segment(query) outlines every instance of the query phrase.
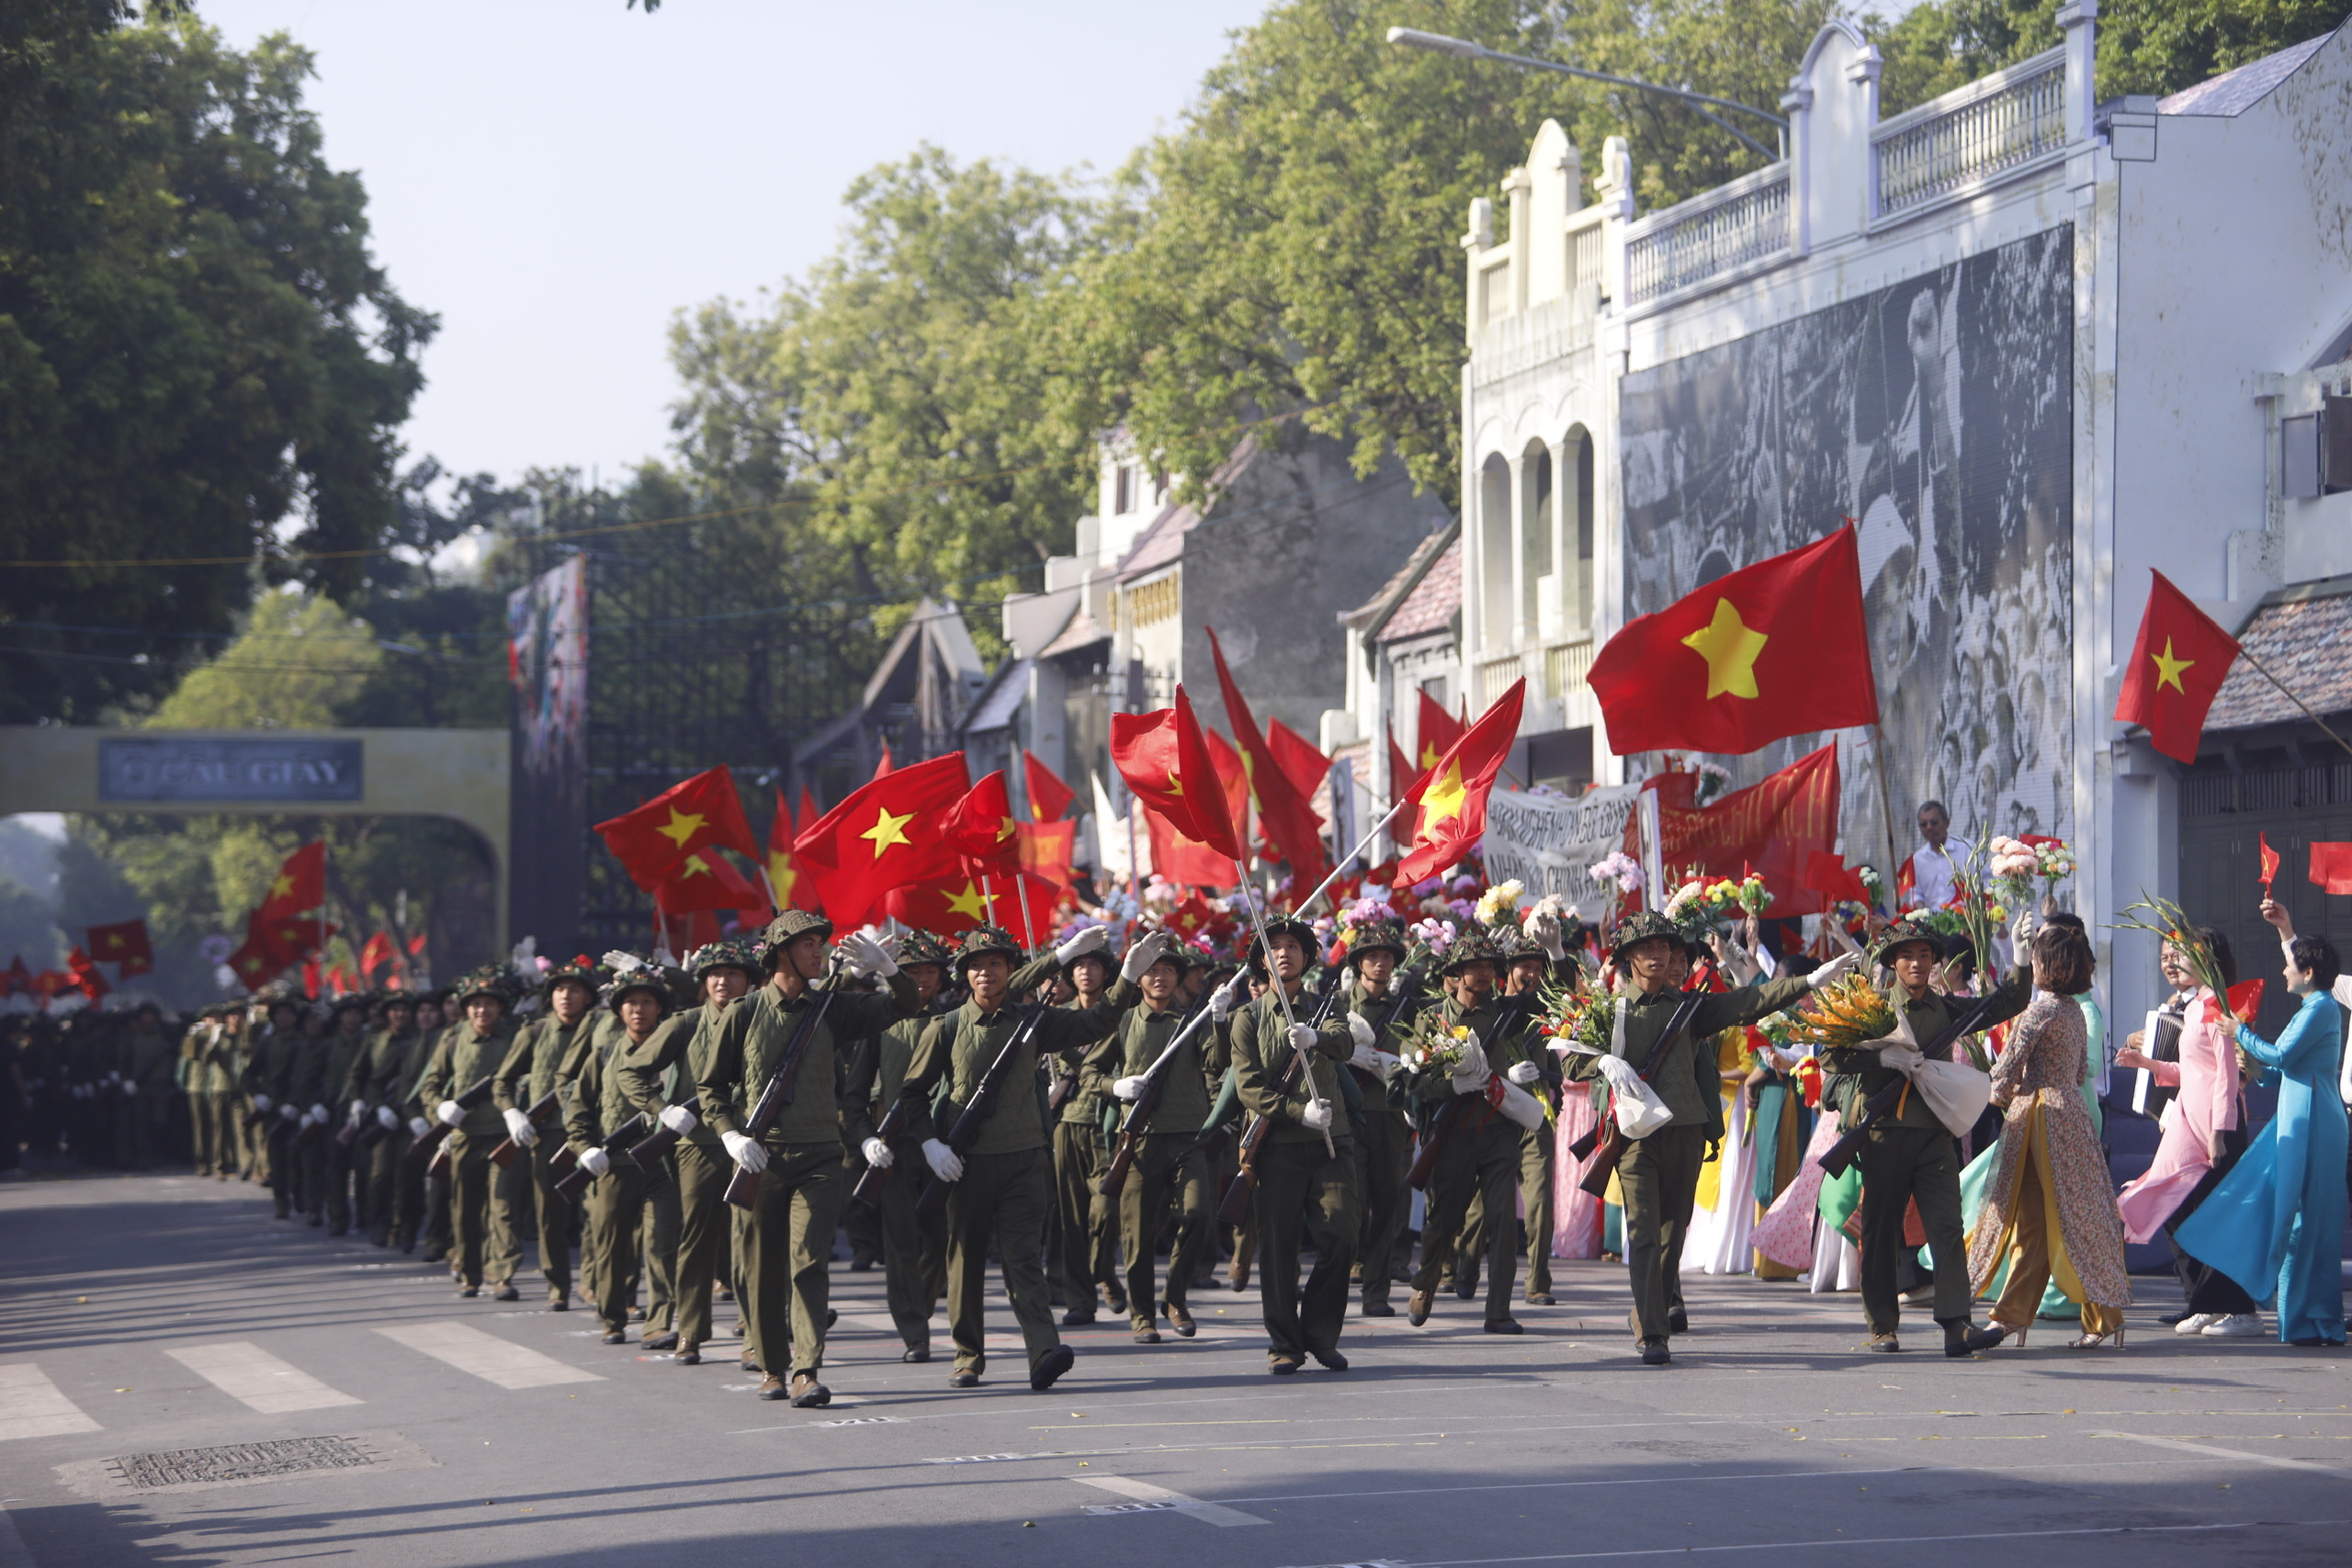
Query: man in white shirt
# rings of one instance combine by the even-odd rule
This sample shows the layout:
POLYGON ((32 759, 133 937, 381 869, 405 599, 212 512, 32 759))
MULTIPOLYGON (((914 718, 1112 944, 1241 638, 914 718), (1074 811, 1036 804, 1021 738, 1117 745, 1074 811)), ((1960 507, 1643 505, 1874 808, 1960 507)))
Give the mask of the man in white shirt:
POLYGON ((1966 844, 1948 844, 1950 816, 1941 801, 1930 800, 1918 808, 1916 824, 1924 841, 1908 860, 1913 891, 1895 913, 1913 908, 1941 909, 1951 900, 1955 890, 1955 876, 1961 863, 1956 851, 1965 852, 1966 844))

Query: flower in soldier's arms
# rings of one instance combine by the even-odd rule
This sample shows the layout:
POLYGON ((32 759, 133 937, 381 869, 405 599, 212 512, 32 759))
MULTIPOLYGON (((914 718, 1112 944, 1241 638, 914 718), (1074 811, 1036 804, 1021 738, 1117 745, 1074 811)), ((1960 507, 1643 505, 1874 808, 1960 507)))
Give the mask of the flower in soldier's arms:
POLYGON ((1524 894, 1523 884, 1512 878, 1490 887, 1479 897, 1475 908, 1475 918, 1480 924, 1492 925, 1506 912, 1515 912, 1519 900, 1524 894))
POLYGON ((1369 897, 1362 897, 1350 905, 1343 917, 1346 923, 1351 926, 1386 919, 1391 915, 1391 908, 1386 900, 1369 897))
POLYGON ((1891 1004, 1864 974, 1852 973, 1812 993, 1796 1014, 1792 1032, 1794 1041, 1826 1049, 1845 1048, 1893 1035, 1897 1025, 1891 1004))
POLYGON ((1414 1032, 1401 1044, 1400 1058, 1407 1066, 1451 1072, 1461 1065, 1473 1035, 1467 1025, 1446 1025, 1435 1010, 1424 1014, 1414 1032))

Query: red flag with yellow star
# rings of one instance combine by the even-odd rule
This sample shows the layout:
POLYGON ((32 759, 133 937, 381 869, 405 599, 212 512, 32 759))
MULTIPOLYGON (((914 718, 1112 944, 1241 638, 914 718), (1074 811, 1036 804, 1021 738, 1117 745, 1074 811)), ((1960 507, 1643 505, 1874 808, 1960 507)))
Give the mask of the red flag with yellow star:
POLYGON ((324 902, 325 846, 322 840, 304 844, 288 856, 268 887, 259 912, 263 919, 273 919, 314 909, 324 902))
POLYGON ((806 871, 814 877, 825 913, 839 928, 847 929, 868 920, 892 889, 942 878, 959 868, 960 852, 947 827, 952 809, 970 786, 965 754, 959 750, 899 768, 860 787, 801 833, 794 845, 806 871))
POLYGON ((661 886, 666 874, 691 852, 712 847, 730 849, 755 862, 763 857, 744 814, 729 769, 723 765, 689 777, 633 810, 594 825, 596 830, 639 887, 650 894, 661 886))
MULTIPOLYGON (((782 790, 776 790, 775 810, 769 837, 765 867, 775 904, 778 909, 790 908, 816 911, 820 908, 813 880, 802 866, 793 845, 799 829, 782 790)), ((804 791, 804 820, 812 823, 817 816, 804 791)))
POLYGON ((699 910, 760 911, 768 906, 767 897, 718 852, 708 849, 693 852, 670 869, 653 893, 657 907, 665 914, 673 916, 699 910))
POLYGON ((85 929, 89 954, 96 961, 118 963, 119 976, 126 978, 153 971, 152 944, 143 919, 131 920, 85 929))
POLYGON ((1849 526, 1815 543, 1722 576, 1657 613, 1635 618, 1608 641, 1593 662, 1587 681, 1603 710, 1611 750, 1618 755, 1668 748, 1728 754, 1747 753, 1793 734, 1877 723, 1879 706, 1866 632, 1855 532, 1849 526))
MULTIPOLYGON (((989 923, 989 891, 978 875, 957 871, 941 879, 896 888, 884 897, 884 911, 903 924, 945 938, 956 938, 975 928, 989 923)), ((1008 883, 997 882, 995 888, 1001 902, 1008 883)))
POLYGON ((964 869, 974 875, 986 874, 1011 875, 1018 873, 1022 865, 1022 846, 1012 808, 1004 773, 999 769, 981 779, 951 808, 945 828, 964 860, 964 869))
POLYGON ((2238 643, 2201 611, 2160 572, 2154 572, 2151 592, 2119 695, 2114 719, 2146 727, 2154 749, 2182 762, 2195 762, 2205 716, 2240 649, 2238 643))
POLYGON ((1033 819, 1039 822, 1061 821, 1076 795, 1063 780, 1033 753, 1024 749, 1023 752, 1025 787, 1033 819))
POLYGON ((1115 765, 1134 794, 1182 836, 1198 840, 1221 859, 1238 862, 1243 852, 1227 804, 1218 769, 1181 683, 1172 708, 1144 715, 1112 715, 1110 750, 1115 765))
POLYGON ((1418 693, 1417 738, 1414 771, 1416 774, 1427 773, 1462 736, 1467 726, 1450 713, 1425 689, 1418 693))
POLYGON ((1407 887, 1445 870, 1460 859, 1482 838, 1487 797, 1518 733, 1526 683, 1521 678, 1456 740, 1407 796, 1418 807, 1411 847, 1397 866, 1394 886, 1407 887))
POLYGON ((1309 803, 1315 785, 1310 783, 1303 795, 1282 758, 1265 738, 1231 674, 1213 627, 1206 629, 1227 720, 1245 765, 1247 784, 1258 802, 1261 830, 1290 866, 1295 886, 1309 886, 1320 881, 1329 864, 1321 837, 1323 823, 1309 803))

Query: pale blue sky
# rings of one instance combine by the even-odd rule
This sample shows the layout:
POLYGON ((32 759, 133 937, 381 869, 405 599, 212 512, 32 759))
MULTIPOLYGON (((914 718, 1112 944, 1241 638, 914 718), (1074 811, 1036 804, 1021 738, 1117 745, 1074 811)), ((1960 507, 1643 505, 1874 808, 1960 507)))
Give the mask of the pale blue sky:
POLYGON ((673 310, 721 295, 742 298, 811 264, 834 242, 841 193, 854 175, 930 141, 966 161, 989 155, 1053 171, 1088 163, 1105 170, 1178 116, 1235 29, 1258 16, 1263 0, 1193 0, 1175 6, 1047 0, 993 6, 910 0, 886 7, 742 0, 671 0, 650 18, 616 0, 198 0, 198 13, 241 47, 281 29, 316 52, 319 77, 309 89, 334 166, 358 169, 368 187, 375 252, 407 299, 443 316, 405 443, 459 472, 571 464, 609 474, 668 446, 666 331, 673 310))

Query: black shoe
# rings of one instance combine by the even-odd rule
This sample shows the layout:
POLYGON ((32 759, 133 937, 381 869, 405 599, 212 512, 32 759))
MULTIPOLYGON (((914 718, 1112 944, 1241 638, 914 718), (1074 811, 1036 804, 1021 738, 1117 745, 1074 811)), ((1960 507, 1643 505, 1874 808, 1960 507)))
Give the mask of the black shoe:
POLYGON ((569 1301, 567 1296, 552 1296, 548 1302, 548 1309, 552 1312, 567 1312, 569 1308, 569 1301))
POLYGON ((510 1281, 499 1285, 492 1293, 492 1299, 501 1302, 512 1302, 519 1300, 519 1290, 510 1281))
POLYGON ((1148 1325, 1136 1326, 1133 1332, 1134 1342, 1139 1345, 1156 1345, 1163 1342, 1161 1337, 1155 1326, 1148 1325))
POLYGON ((2190 1310, 2184 1308, 2182 1312, 2160 1315, 2156 1321, 2165 1326, 2173 1326, 2196 1314, 2190 1310))
POLYGON ((828 1308, 827 1327, 829 1331, 837 1325, 839 1320, 839 1314, 838 1309, 828 1308))
POLYGON ((2004 1331, 1994 1327, 1977 1327, 1966 1319, 1957 1319, 1946 1325, 1945 1354, 1951 1359, 1967 1359, 1981 1351, 1997 1348, 2007 1337, 2004 1331))
POLYGON ((1074 1327, 1092 1325, 1096 1320, 1096 1314, 1092 1310, 1073 1308, 1065 1313, 1061 1320, 1061 1325, 1074 1327))
POLYGON ((1555 1297, 1549 1292, 1531 1292, 1526 1298, 1527 1304, 1546 1306, 1556 1304, 1555 1297))
POLYGON ((1110 1312, 1115 1314, 1125 1314, 1129 1309, 1126 1296, 1123 1289, 1105 1290, 1104 1299, 1110 1312))
POLYGON ((916 1364, 927 1363, 932 1357, 928 1347, 909 1347, 901 1355, 901 1362, 916 1364))
POLYGON ((1268 1370, 1271 1375, 1283 1376, 1294 1375, 1299 1371, 1303 1364, 1300 1360, 1287 1357, 1276 1357, 1270 1359, 1268 1370))
POLYGON ((1331 1371, 1346 1371, 1351 1364, 1345 1356, 1335 1348, 1328 1351, 1310 1348, 1310 1353, 1319 1365, 1331 1371))
POLYGON ((1464 1280, 1457 1280, 1453 1287, 1453 1292, 1458 1299, 1468 1300, 1475 1298, 1477 1292, 1477 1280, 1474 1278, 1464 1280))
POLYGON ((757 1397, 764 1401, 783 1401, 790 1396, 785 1380, 779 1375, 771 1373, 766 1375, 757 1390, 757 1397))
POLYGON ((469 1299, 478 1297, 481 1290, 476 1286, 464 1286, 457 1292, 461 1299, 469 1299))
POLYGON ((1522 1335, 1525 1331, 1523 1325, 1514 1319, 1504 1318, 1487 1322, 1483 1325, 1484 1332, 1496 1335, 1513 1336, 1522 1335))
POLYGON ((1375 1317, 1393 1317, 1397 1315, 1396 1309, 1386 1300, 1364 1302, 1360 1310, 1360 1315, 1369 1318, 1375 1317))
POLYGON ((859 1273, 870 1271, 874 1266, 875 1260, 871 1256, 854 1256, 849 1266, 851 1273, 859 1273))
POLYGON ((1049 1390, 1057 1379, 1069 1371, 1074 1363, 1074 1352, 1069 1346, 1056 1346, 1043 1356, 1031 1372, 1030 1382, 1033 1391, 1043 1392, 1049 1390))
POLYGON ((1196 1334, 1197 1325, 1185 1304, 1181 1303, 1162 1302, 1161 1306, 1170 1323, 1171 1328, 1181 1337, 1191 1338, 1196 1334))
POLYGON ((675 1363, 683 1365, 700 1365, 702 1359, 697 1347, 686 1346, 679 1349, 673 1358, 675 1363))
POLYGON ((978 1371, 967 1370, 959 1370, 951 1375, 948 1385, 953 1389, 968 1389, 979 1386, 980 1377, 978 1371))
POLYGON ((1685 1310, 1680 1308, 1670 1309, 1668 1320, 1669 1334, 1683 1334, 1689 1332, 1689 1323, 1685 1310))
POLYGON ((800 1373, 792 1380, 792 1392, 789 1403, 795 1408, 822 1408, 830 1403, 831 1395, 829 1388, 808 1373, 800 1373))
POLYGON ((628 1341, 625 1330, 612 1329, 605 1332, 602 1337, 601 1342, 606 1345, 625 1345, 628 1341))
POLYGON ((668 1332, 642 1338, 642 1348, 651 1351, 664 1351, 674 1350, 679 1345, 679 1336, 674 1332, 668 1332))
POLYGON ((1669 1365, 1671 1359, 1668 1342, 1662 1339, 1654 1339, 1644 1342, 1641 1347, 1641 1357, 1644 1364, 1653 1366, 1669 1365))
POLYGON ((1408 1318, 1410 1325, 1417 1327, 1424 1324, 1430 1314, 1433 1304, 1430 1292, 1416 1290, 1408 1297, 1408 1318))
MULTIPOLYGON (((1899 1353, 1902 1349, 1898 1337, 1893 1333, 1872 1337, 1862 1348, 1867 1352, 1879 1353, 1899 1353)), ((1950 1345, 1948 1340, 1947 1350, 1949 1354, 1950 1345)))

